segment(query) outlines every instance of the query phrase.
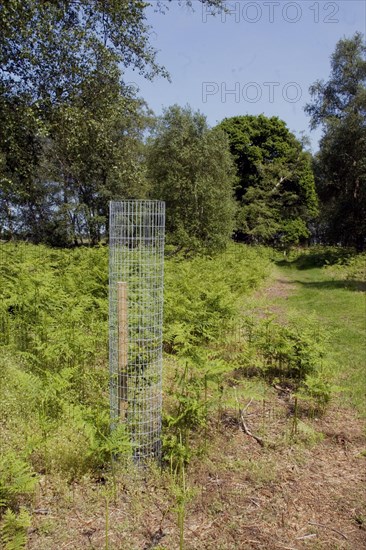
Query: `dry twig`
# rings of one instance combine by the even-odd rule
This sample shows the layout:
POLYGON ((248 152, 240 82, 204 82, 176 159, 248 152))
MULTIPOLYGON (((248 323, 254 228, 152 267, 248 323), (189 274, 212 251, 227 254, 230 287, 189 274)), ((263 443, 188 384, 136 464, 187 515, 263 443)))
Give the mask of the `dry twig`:
POLYGON ((348 540, 348 538, 345 534, 338 530, 333 527, 320 523, 309 521, 307 522, 311 525, 320 527, 331 530, 336 533, 338 534, 346 540, 348 540))
POLYGON ((241 424, 243 430, 245 434, 251 437, 255 440, 256 440, 259 445, 263 447, 265 446, 263 439, 256 435, 252 433, 245 422, 243 414, 243 412, 240 408, 239 410, 240 414, 241 424))
POLYGON ((258 444, 264 447, 264 441, 260 437, 255 435, 251 432, 244 419, 244 413, 248 408, 252 402, 254 398, 251 398, 247 405, 242 409, 240 406, 237 396, 236 395, 236 400, 238 404, 240 418, 241 422, 241 426, 245 434, 251 437, 258 442, 258 444))
POLYGON ((316 533, 309 533, 311 534, 307 534, 302 536, 296 537, 296 540, 305 540, 310 538, 314 538, 318 536, 317 535, 316 533))

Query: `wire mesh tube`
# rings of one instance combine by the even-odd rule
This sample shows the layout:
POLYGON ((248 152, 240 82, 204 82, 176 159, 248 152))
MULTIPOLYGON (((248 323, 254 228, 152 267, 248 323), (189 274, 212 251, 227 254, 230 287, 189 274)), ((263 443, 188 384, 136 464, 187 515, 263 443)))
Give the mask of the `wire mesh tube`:
POLYGON ((162 363, 163 284, 164 276, 165 203, 158 201, 129 200, 110 203, 109 276, 109 311, 110 391, 112 426, 120 422, 124 423, 130 438, 133 457, 137 461, 151 457, 161 458, 162 363))

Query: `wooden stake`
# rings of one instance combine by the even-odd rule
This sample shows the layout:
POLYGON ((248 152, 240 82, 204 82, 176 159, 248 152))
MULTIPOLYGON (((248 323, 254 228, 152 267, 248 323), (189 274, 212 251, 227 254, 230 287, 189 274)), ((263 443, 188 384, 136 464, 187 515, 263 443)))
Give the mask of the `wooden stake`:
POLYGON ((127 282, 117 282, 117 307, 118 329, 118 410, 119 417, 123 422, 126 418, 128 405, 128 379, 127 375, 128 361, 128 318, 127 314, 128 310, 127 291, 127 282))

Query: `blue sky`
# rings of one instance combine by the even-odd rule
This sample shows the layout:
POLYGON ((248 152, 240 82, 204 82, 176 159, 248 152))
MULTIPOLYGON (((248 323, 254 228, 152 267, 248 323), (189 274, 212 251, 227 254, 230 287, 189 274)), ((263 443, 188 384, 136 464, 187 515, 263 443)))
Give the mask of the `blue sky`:
POLYGON ((298 137, 303 132, 311 138, 313 152, 317 151, 321 130, 310 132, 308 118, 302 109, 310 99, 308 88, 317 79, 327 79, 330 72, 330 57, 338 40, 343 37, 350 37, 357 31, 366 32, 366 4, 363 0, 327 1, 300 0, 296 2, 280 1, 226 1, 233 13, 214 17, 197 1, 193 1, 194 11, 181 6, 173 0, 165 14, 157 13, 152 7, 147 10, 147 21, 152 26, 151 43, 158 51, 158 61, 170 71, 172 83, 159 78, 151 82, 145 80, 136 73, 129 71, 125 76, 128 81, 136 83, 142 96, 157 115, 161 113, 163 108, 176 103, 182 106, 188 104, 204 113, 210 125, 214 125, 226 117, 245 114, 264 114, 268 116, 279 116, 298 137))

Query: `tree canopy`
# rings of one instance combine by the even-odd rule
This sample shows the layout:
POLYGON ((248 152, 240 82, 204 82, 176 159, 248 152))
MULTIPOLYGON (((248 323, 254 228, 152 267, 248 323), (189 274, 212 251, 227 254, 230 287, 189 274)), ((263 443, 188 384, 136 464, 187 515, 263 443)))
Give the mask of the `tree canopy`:
POLYGON ((295 244, 309 236, 308 223, 317 213, 317 203, 310 155, 304 151, 300 142, 288 129, 285 123, 277 117, 268 118, 263 115, 255 116, 248 115, 229 118, 221 122, 218 127, 228 135, 231 151, 235 160, 239 182, 236 188, 236 197, 240 205, 237 228, 237 236, 248 241, 282 245, 295 244))
MULTIPOLYGON (((173 243, 192 247, 221 248, 235 229, 236 238, 250 242, 288 246, 306 240, 318 212, 313 170, 321 205, 321 216, 316 224, 321 240, 364 249, 366 245, 366 49, 361 33, 339 41, 331 60, 331 73, 328 81, 316 81, 310 89, 312 101, 306 108, 312 127, 323 126, 320 150, 314 161, 280 118, 248 115, 226 119, 211 130, 204 116, 188 108, 170 107, 158 120, 151 138, 145 147, 145 131, 153 125, 153 117, 147 106, 124 81, 125 68, 132 68, 149 79, 159 76, 169 78, 168 71, 158 63, 157 53, 150 43, 151 29, 147 22, 147 10, 153 8, 163 14, 170 1, 116 0, 105 2, 94 0, 4 0, 0 6, 0 238, 17 235, 40 242, 62 245, 99 242, 108 227, 108 200, 150 196, 165 199, 171 216, 167 224, 173 243)), ((215 13, 226 8, 224 0, 200 0, 215 13)), ((193 7, 193 0, 181 0, 179 4, 193 7)))
POLYGON ((107 201, 114 197, 139 197, 144 194, 144 182, 141 163, 142 133, 147 123, 148 114, 143 102, 132 96, 128 89, 124 90, 119 78, 119 71, 114 67, 106 71, 93 74, 86 78, 72 102, 62 102, 54 104, 45 118, 36 103, 29 103, 23 94, 0 98, 0 113, 4 122, 0 131, 0 220, 4 233, 10 236, 16 234, 29 238, 36 242, 44 241, 57 245, 78 244, 85 240, 91 244, 99 241, 107 223, 107 201))
POLYGON ((323 126, 323 136, 320 143, 320 150, 315 159, 315 169, 317 176, 317 189, 321 202, 320 237, 328 242, 350 246, 354 246, 360 250, 366 248, 366 57, 366 48, 362 34, 357 32, 352 38, 339 40, 331 59, 331 72, 328 82, 317 81, 310 88, 313 102, 306 106, 306 111, 311 117, 311 127, 323 126))
MULTIPOLYGON (((151 29, 146 21, 146 11, 153 3, 141 0, 116 0, 105 2, 98 0, 4 0, 0 7, 0 53, 1 65, 0 82, 10 84, 13 90, 29 93, 35 99, 58 101, 73 97, 79 86, 90 73, 103 67, 105 59, 119 63, 124 68, 132 66, 149 79, 157 75, 168 76, 167 70, 156 62, 156 50, 150 44, 151 29)), ((215 11, 223 8, 222 0, 201 0, 215 11)), ((154 4, 157 9, 162 9, 167 2, 160 1, 154 4)), ((193 2, 189 0, 184 3, 191 6, 193 2)))
MULTIPOLYGON (((0 235, 11 236, 17 234, 37 242, 44 241, 62 245, 87 241, 91 243, 98 242, 108 223, 107 203, 110 198, 141 197, 146 193, 141 157, 142 137, 150 116, 146 106, 123 81, 125 68, 131 67, 147 78, 158 76, 168 77, 168 71, 157 63, 155 51, 150 42, 151 30, 146 21, 146 11, 150 6, 163 11, 165 2, 152 3, 139 0, 115 0, 108 2, 93 0, 4 0, 0 6, 0 117, 3 122, 0 131, 0 235)), ((222 0, 203 0, 216 11, 222 8, 222 0)))
POLYGON ((235 204, 233 198, 233 187, 235 180, 235 170, 231 157, 227 137, 220 129, 209 129, 206 119, 201 113, 192 111, 189 107, 182 108, 175 105, 166 110, 159 119, 153 137, 148 141, 146 154, 147 162, 147 174, 152 190, 152 196, 166 201, 167 213, 167 227, 169 239, 173 244, 190 249, 204 248, 214 250, 222 248, 232 236, 234 225, 235 204))

